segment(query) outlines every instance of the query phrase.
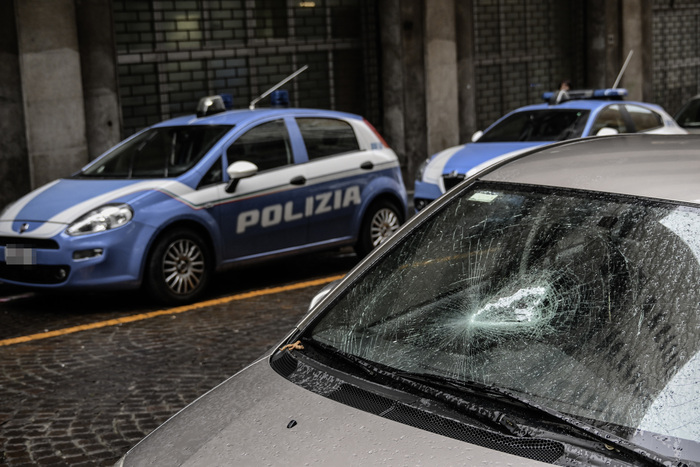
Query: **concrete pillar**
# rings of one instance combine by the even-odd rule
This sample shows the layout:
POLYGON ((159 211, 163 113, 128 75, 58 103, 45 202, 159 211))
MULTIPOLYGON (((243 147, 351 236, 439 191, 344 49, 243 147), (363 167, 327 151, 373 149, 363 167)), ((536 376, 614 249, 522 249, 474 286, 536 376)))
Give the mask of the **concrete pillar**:
MULTIPOLYGON (((426 89, 425 64, 424 31, 425 14, 422 1, 410 0, 401 0, 400 4, 401 22, 401 39, 403 68, 402 72, 403 88, 405 147, 407 165, 406 170, 405 183, 412 191, 416 170, 429 154, 427 143, 426 89)), ((383 79, 392 79, 390 76, 383 79)))
POLYGON ((384 0, 379 2, 380 34, 382 61, 382 74, 384 78, 382 84, 383 114, 383 135, 392 148, 397 154, 404 169, 407 165, 405 134, 405 105, 403 97, 404 93, 404 74, 402 58, 402 26, 400 4, 400 0, 384 0))
POLYGON ((612 87, 619 71, 620 64, 620 52, 621 42, 619 20, 619 0, 589 0, 586 4, 587 37, 588 49, 587 60, 586 87, 598 89, 612 87))
POLYGON ((459 91, 457 81, 457 51, 455 21, 455 0, 425 0, 425 59, 427 132, 428 153, 432 154, 459 143, 459 108, 458 101, 459 91))
POLYGON ((14 9, 14 1, 0 1, 0 158, 0 211, 6 205, 15 200, 30 190, 29 166, 27 156, 22 95, 17 37, 14 9))
POLYGON ((653 73, 652 63, 651 20, 651 9, 650 0, 622 0, 621 16, 622 20, 621 43, 622 65, 626 59, 631 50, 633 53, 622 78, 620 86, 629 90, 629 99, 642 101, 651 98, 653 73))
POLYGON ((16 2, 16 12, 22 88, 24 99, 24 112, 32 188, 40 186, 57 177, 69 175, 88 162, 82 82, 74 0, 22 0, 16 2))
POLYGON ((116 50, 113 27, 112 0, 78 0, 76 4, 77 24, 86 120, 86 130, 89 158, 93 159, 121 141, 121 109, 119 105, 116 50))
POLYGON ((470 141, 473 134, 477 129, 476 106, 476 99, 474 33, 473 0, 459 0, 456 5, 456 32, 457 58, 459 118, 459 143, 466 143, 470 141))

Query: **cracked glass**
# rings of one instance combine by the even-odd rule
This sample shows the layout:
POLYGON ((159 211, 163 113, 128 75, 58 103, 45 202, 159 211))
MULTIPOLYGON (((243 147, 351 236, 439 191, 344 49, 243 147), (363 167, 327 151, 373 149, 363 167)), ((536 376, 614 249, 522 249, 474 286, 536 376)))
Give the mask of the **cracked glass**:
POLYGON ((541 405, 578 418, 657 451, 696 461, 700 439, 700 357, 699 308, 700 300, 700 211, 695 207, 636 198, 504 184, 477 184, 425 220, 344 292, 314 325, 310 338, 340 350, 397 370, 443 376, 505 388, 541 405))

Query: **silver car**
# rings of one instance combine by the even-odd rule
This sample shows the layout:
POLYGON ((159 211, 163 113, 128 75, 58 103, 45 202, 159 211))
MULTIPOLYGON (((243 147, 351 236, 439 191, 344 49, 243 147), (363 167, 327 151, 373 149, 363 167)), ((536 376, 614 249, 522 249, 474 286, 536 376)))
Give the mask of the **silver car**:
POLYGON ((700 136, 621 135, 556 143, 485 166, 420 213, 337 284, 276 348, 184 409, 127 453, 120 465, 556 465, 700 465, 700 136))

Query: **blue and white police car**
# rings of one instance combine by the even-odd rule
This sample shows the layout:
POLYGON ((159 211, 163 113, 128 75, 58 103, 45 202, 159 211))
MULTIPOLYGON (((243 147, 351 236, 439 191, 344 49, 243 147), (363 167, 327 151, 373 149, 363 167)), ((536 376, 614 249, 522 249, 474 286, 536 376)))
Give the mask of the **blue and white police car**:
POLYGON ((628 92, 624 89, 601 89, 548 92, 543 94, 544 104, 531 105, 514 110, 495 122, 484 131, 477 131, 472 137, 471 143, 445 149, 426 160, 419 170, 415 181, 414 204, 418 211, 461 181, 470 170, 481 164, 499 156, 525 150, 557 141, 581 137, 622 133, 686 134, 685 130, 660 106, 643 102, 623 101, 628 92))
POLYGON ((0 215, 0 282, 51 289, 104 288, 136 288, 145 285, 160 302, 183 303, 198 298, 215 272, 231 265, 283 255, 351 245, 362 255, 388 238, 407 217, 407 197, 397 157, 375 129, 361 116, 336 111, 286 108, 227 110, 222 98, 213 96, 202 101, 197 115, 180 117, 154 125, 130 137, 70 177, 54 181, 30 193, 5 208, 0 215))

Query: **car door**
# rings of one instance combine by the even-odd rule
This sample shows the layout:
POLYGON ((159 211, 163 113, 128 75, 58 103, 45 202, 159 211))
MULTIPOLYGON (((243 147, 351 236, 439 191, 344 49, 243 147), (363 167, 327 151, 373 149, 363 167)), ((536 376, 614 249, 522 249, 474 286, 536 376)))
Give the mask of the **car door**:
POLYGON ((354 235, 353 217, 361 205, 361 198, 366 186, 374 176, 371 151, 361 151, 354 129, 349 122, 338 118, 309 116, 295 119, 305 147, 308 161, 305 165, 309 196, 314 200, 307 206, 309 214, 309 225, 308 242, 312 244, 323 243, 347 239, 354 235))
POLYGON ((307 221, 304 210, 305 196, 303 168, 295 162, 293 149, 286 122, 281 118, 257 124, 241 133, 226 149, 227 165, 240 161, 253 162, 258 168, 258 172, 253 176, 239 180, 233 192, 229 193, 215 209, 221 227, 224 260, 231 260, 253 257, 296 248, 306 243, 307 221))

